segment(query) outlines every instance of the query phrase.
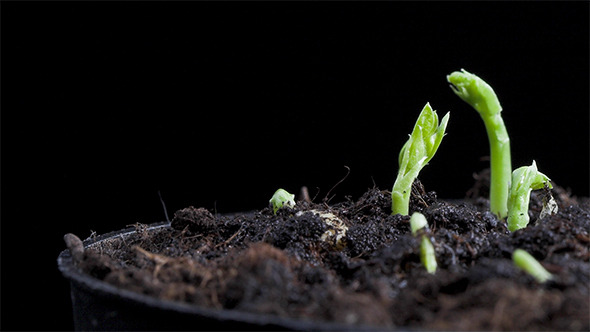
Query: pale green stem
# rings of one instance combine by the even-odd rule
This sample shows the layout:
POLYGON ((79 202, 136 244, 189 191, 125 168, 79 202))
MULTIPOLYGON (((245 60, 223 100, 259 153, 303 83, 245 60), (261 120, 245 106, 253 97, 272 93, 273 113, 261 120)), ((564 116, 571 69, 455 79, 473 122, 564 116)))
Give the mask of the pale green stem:
POLYGON ((506 217, 508 213, 507 203, 512 169, 511 165, 510 142, 506 128, 499 112, 494 115, 489 117, 482 116, 486 129, 490 146, 490 166, 491 170, 490 181, 490 211, 495 214, 500 218, 506 217))
POLYGON ((413 236, 420 235, 420 258, 421 262, 428 272, 432 274, 436 273, 437 265, 435 251, 434 247, 429 238, 422 230, 426 228, 428 224, 426 219, 424 215, 418 212, 414 212, 410 218, 410 225, 413 236))
POLYGON ((420 258, 423 265, 426 269, 428 273, 433 274, 436 272, 437 266, 435 251, 433 246, 429 239, 426 235, 422 235, 421 239, 420 250, 420 258))
MULTIPOLYGON (((418 176, 420 171, 430 158, 423 157, 406 173, 398 172, 392 191, 392 214, 409 215, 409 200, 410 202, 412 184, 418 176)), ((446 127, 446 120, 445 122, 444 121, 446 127)))
POLYGON ((411 190, 412 183, 407 184, 407 182, 413 181, 415 178, 399 176, 399 173, 394 185, 392 192, 392 214, 409 215, 409 205, 411 190))
POLYGON ((524 228, 528 225, 530 219, 528 213, 530 198, 530 194, 531 190, 529 189, 525 194, 517 196, 512 198, 510 206, 511 207, 511 211, 507 219, 508 230, 512 232, 524 228))

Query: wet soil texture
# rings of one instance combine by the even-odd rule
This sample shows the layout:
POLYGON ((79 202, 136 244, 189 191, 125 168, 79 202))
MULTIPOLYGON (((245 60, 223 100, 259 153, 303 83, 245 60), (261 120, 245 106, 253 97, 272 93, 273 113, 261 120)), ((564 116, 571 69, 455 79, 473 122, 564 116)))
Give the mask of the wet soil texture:
POLYGON ((410 210, 422 212, 429 222, 425 233, 434 246, 438 268, 435 274, 428 274, 420 260, 420 240, 410 232, 409 216, 391 215, 390 192, 373 188, 356 200, 349 198, 334 204, 299 201, 294 208, 282 208, 275 214, 270 207, 245 215, 215 216, 205 209, 190 207, 177 211, 170 227, 149 231, 146 225, 136 225, 137 233, 124 241, 114 240, 85 251, 80 266, 84 271, 113 285, 167 300, 182 301, 219 309, 229 309, 309 320, 376 326, 385 329, 407 328, 449 330, 589 330, 589 296, 590 278, 589 247, 590 205, 587 199, 577 200, 557 186, 553 191, 560 212, 538 220, 542 204, 542 191, 532 193, 530 208, 531 223, 524 229, 509 233, 505 223, 487 211, 488 201, 477 193, 465 201, 453 202, 437 199, 435 192, 427 193, 418 181, 414 184, 410 210), (513 264, 511 256, 516 248, 524 249, 536 258, 553 275, 553 279, 541 284, 513 264))

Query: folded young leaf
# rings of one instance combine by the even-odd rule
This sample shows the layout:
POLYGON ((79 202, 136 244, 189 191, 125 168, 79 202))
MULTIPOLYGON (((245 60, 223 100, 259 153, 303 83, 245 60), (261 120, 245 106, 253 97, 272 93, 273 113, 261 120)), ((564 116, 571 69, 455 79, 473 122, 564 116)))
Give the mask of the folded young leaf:
POLYGON ((273 213, 276 214, 278 210, 279 209, 286 205, 290 207, 294 207, 295 203, 294 199, 295 195, 290 193, 283 189, 278 189, 273 195, 269 201, 271 204, 273 208, 273 213))
POLYGON ((407 142, 403 146, 398 157, 399 165, 399 171, 392 192, 392 214, 398 214, 408 215, 409 211, 409 201, 412 183, 417 177, 420 171, 432 158, 436 152, 444 136, 449 117, 449 113, 445 114, 439 126, 437 115, 428 102, 424 107, 418 118, 411 134, 407 142))

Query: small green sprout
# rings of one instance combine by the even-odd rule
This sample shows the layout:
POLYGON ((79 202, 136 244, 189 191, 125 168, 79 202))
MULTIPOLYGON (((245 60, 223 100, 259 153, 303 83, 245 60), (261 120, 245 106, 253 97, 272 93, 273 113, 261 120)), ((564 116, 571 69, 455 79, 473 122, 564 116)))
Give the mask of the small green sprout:
POLYGON ((294 207, 295 203, 294 199, 295 195, 290 193, 283 189, 278 189, 273 195, 271 199, 269 201, 272 205, 273 209, 273 213, 276 215, 277 210, 281 208, 285 205, 289 207, 294 207))
POLYGON ((454 72, 446 77, 456 95, 473 107, 480 115, 484 123, 487 132, 490 148, 491 179, 490 192, 490 210, 500 218, 506 217, 508 212, 507 205, 508 192, 510 184, 511 167, 510 141, 501 114, 502 108, 494 91, 487 83, 477 76, 462 69, 461 72, 454 72))
POLYGON ((438 118, 436 111, 432 110, 431 105, 427 103, 420 114, 408 141, 403 146, 399 155, 399 170, 392 191, 392 214, 396 214, 409 215, 409 203, 412 184, 417 177, 421 169, 431 160, 438 148, 443 138, 449 117, 449 112, 444 116, 440 124, 438 118))
POLYGON ((553 278, 552 274, 547 271, 534 257, 524 250, 520 249, 516 249, 513 253, 512 258, 515 265, 521 269, 525 271, 535 278, 539 283, 543 283, 553 278))
MULTIPOLYGON (((420 258, 423 265, 426 269, 428 273, 433 274, 436 272, 437 266, 434 247, 426 234, 422 233, 421 235, 420 250, 420 258)), ((420 212, 416 212, 412 214, 410 220, 410 224, 413 235, 418 235, 419 230, 424 229, 427 225, 427 221, 425 217, 420 212)))
POLYGON ((418 212, 414 212, 410 218, 410 224, 412 235, 416 235, 418 231, 419 230, 426 227, 427 225, 427 221, 424 215, 418 212))
POLYGON ((549 177, 538 171, 534 160, 531 166, 524 166, 517 169, 512 173, 512 182, 508 199, 508 215, 507 222, 509 231, 514 231, 526 227, 529 222, 528 207, 529 209, 530 193, 532 190, 541 189, 546 185, 550 188, 552 188, 549 177))

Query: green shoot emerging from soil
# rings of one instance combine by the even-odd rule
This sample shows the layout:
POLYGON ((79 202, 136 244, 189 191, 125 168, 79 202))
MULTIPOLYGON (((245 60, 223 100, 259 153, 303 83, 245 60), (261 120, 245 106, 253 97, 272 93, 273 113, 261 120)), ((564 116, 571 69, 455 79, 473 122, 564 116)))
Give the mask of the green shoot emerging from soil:
POLYGON ((491 180, 490 191, 490 210, 500 218, 507 217, 507 204, 508 192, 510 184, 511 166, 510 143, 508 134, 501 115, 502 108, 494 91, 487 83, 477 76, 462 69, 462 72, 454 72, 446 77, 456 95, 473 107, 480 115, 484 123, 488 136, 490 147, 491 180))
POLYGON ((431 160, 438 148, 443 138, 449 117, 449 112, 444 116, 439 126, 438 115, 427 102, 418 118, 411 135, 407 142, 403 146, 399 155, 399 170, 392 191, 392 214, 396 214, 409 215, 409 203, 412 184, 417 177, 421 169, 431 160))
POLYGON ((550 279, 554 278, 534 257, 524 250, 520 249, 516 249, 513 253, 512 258, 515 265, 521 269, 525 271, 535 278, 539 283, 543 283, 550 279))
POLYGON ((413 213, 410 219, 410 224, 412 235, 416 235, 418 231, 419 230, 425 228, 427 225, 427 221, 424 215, 418 212, 414 212, 416 213, 413 213))
POLYGON ((549 177, 538 171, 535 161, 533 161, 532 165, 518 168, 512 174, 512 182, 508 199, 508 215, 507 222, 509 231, 514 231, 526 227, 529 222, 528 208, 529 208, 530 193, 532 190, 541 189, 547 185, 550 188, 552 188, 549 177))
POLYGON ((273 213, 276 215, 277 210, 281 208, 285 205, 289 206, 290 207, 294 207, 295 203, 294 199, 295 195, 290 193, 283 189, 278 189, 273 195, 271 199, 269 201, 272 205, 273 209, 273 213))
POLYGON ((420 258, 423 265, 429 273, 434 274, 437 268, 437 265, 434 248, 431 242, 428 237, 425 233, 419 231, 426 228, 427 224, 427 220, 421 213, 417 212, 412 214, 410 220, 410 224, 413 236, 415 236, 421 232, 420 253, 420 258))

